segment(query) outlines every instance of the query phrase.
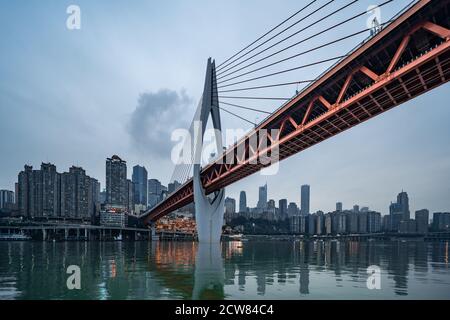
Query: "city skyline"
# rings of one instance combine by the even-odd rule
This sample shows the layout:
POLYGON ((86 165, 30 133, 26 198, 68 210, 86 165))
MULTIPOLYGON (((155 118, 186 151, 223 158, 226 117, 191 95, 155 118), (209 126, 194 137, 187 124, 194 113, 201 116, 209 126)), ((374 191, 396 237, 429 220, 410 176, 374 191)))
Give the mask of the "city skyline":
MULTIPOLYGON (((379 212, 382 216, 399 214, 399 220, 415 219, 414 213, 426 210, 431 213, 436 212, 449 212, 450 209, 438 210, 433 210, 428 206, 411 209, 410 204, 411 199, 408 197, 408 193, 402 189, 397 195, 396 203, 393 196, 386 204, 385 210, 378 210, 372 207, 370 203, 360 203, 356 200, 348 203, 344 203, 338 199, 334 204, 334 209, 327 209, 319 208, 316 210, 310 210, 311 195, 309 183, 300 185, 300 196, 298 202, 286 196, 280 198, 272 197, 268 193, 269 188, 267 182, 263 185, 254 187, 258 189, 258 199, 253 206, 248 204, 247 197, 249 190, 239 190, 238 197, 227 195, 227 199, 235 202, 233 206, 237 209, 236 212, 242 212, 244 206, 248 209, 267 209, 269 201, 274 201, 276 209, 281 208, 281 201, 288 214, 288 204, 296 204, 299 215, 305 215, 318 212, 351 211, 366 211, 370 208, 373 211, 379 212), (303 211, 304 204, 307 204, 308 212, 303 211), (403 205, 406 201, 406 207, 403 205)), ((136 202, 136 188, 138 187, 132 179, 129 179, 127 173, 127 162, 116 155, 106 158, 106 171, 111 171, 111 163, 116 163, 115 175, 121 177, 124 191, 117 191, 117 194, 127 198, 119 200, 115 205, 120 205, 127 206, 130 196, 133 200, 133 206, 141 203, 136 202)), ((146 207, 151 208, 163 199, 165 192, 172 193, 179 185, 176 181, 167 185, 162 184, 160 181, 149 176, 146 182, 145 189, 148 189, 145 198, 147 198, 146 207)), ((105 204, 111 204, 115 202, 108 197, 106 184, 102 184, 94 177, 87 177, 93 180, 98 186, 98 190, 105 193, 105 204)), ((6 193, 12 192, 12 196, 16 196, 17 186, 19 185, 21 172, 18 173, 19 181, 14 182, 14 188, 9 189, 5 188, 0 189, 3 197, 6 197, 6 193)), ((138 164, 132 167, 131 173, 131 177, 138 172, 147 174, 145 167, 138 164)), ((53 168, 56 174, 57 166, 50 162, 41 162, 41 168, 53 168)), ((88 171, 81 167, 71 166, 68 171, 82 171, 84 176, 88 171)), ((33 166, 25 164, 25 170, 33 166)), ((118 189, 120 183, 116 182, 118 189)), ((281 214, 284 213, 282 208, 281 214)))
MULTIPOLYGON (((123 2, 110 5, 106 14, 101 3, 79 1, 84 18, 81 31, 69 32, 64 27, 65 5, 45 2, 33 11, 27 11, 14 2, 8 3, 0 15, 5 26, 1 34, 11 46, 10 50, 0 52, 0 106, 2 114, 0 121, 0 135, 14 139, 1 139, 0 148, 8 156, 1 160, 0 188, 13 190, 16 175, 26 163, 37 165, 43 160, 50 161, 58 167, 81 166, 105 186, 104 158, 112 154, 118 154, 130 163, 146 167, 151 178, 157 178, 166 186, 173 166, 170 160, 170 131, 175 126, 184 128, 200 96, 206 58, 210 55, 220 61, 229 55, 228 41, 241 48, 263 28, 275 24, 288 13, 299 9, 296 1, 287 1, 283 7, 265 0, 256 4, 264 9, 254 15, 253 4, 231 1, 226 4, 203 2, 192 4, 173 2, 170 6, 138 3, 135 7, 124 9, 123 2), (218 17, 217 28, 210 28, 200 17, 214 12, 229 13, 235 22, 231 28, 222 28, 228 18, 218 17), (126 17, 111 22, 111 15, 119 16, 128 9, 133 21, 126 17), (175 47, 183 46, 185 59, 181 59, 175 47), (247 19, 237 19, 236 12, 242 13, 247 19), (171 114, 181 115, 174 124, 171 114), (212 41, 207 45, 203 44, 205 36, 212 41), (195 30, 203 30, 204 35, 198 36, 195 30), (128 55, 135 59, 119 59, 128 55), (53 59, 55 53, 62 59, 53 59), (153 41, 148 43, 149 35, 153 41), (157 125, 150 128, 149 123, 157 125)), ((450 206, 450 147, 447 141, 450 131, 446 121, 450 115, 446 99, 446 87, 441 87, 372 120, 328 140, 280 163, 280 172, 275 176, 254 175, 226 189, 226 195, 237 199, 240 190, 247 190, 247 203, 254 205, 258 197, 257 187, 268 181, 270 198, 289 198, 298 203, 298 186, 306 182, 314 186, 315 197, 310 200, 311 211, 333 209, 337 201, 362 203, 386 215, 386 205, 399 190, 406 189, 413 200, 410 204, 412 211, 426 207, 431 211, 446 211, 450 206)), ((224 128, 250 128, 223 113, 224 128)), ((384 21, 403 5, 393 4, 382 9, 384 21)), ((252 120, 263 119, 260 115, 242 111, 242 115, 252 120)), ((355 10, 365 10, 371 1, 360 1, 355 10)), ((291 96, 296 89, 290 88, 273 93, 291 96)), ((278 104, 267 104, 257 106, 271 112, 278 104)), ((366 16, 354 23, 364 25, 366 16)), ((345 26, 345 33, 353 28, 345 26)))
MULTIPOLYGON (((134 192, 143 182, 134 183, 127 178, 127 162, 116 155, 106 158, 105 164, 107 179, 106 191, 102 201, 100 195, 100 184, 96 179, 88 176, 83 168, 72 166, 68 172, 59 173, 55 165, 48 163, 41 163, 40 169, 34 169, 29 165, 25 165, 23 171, 19 172, 15 186, 16 196, 12 191, 0 190, 0 210, 4 213, 30 221, 80 221, 94 224, 124 226, 128 223, 139 223, 136 218, 148 204, 133 203, 135 197, 134 192)), ((256 207, 244 207, 246 199, 246 192, 241 190, 238 209, 236 199, 227 196, 224 201, 224 222, 228 230, 255 231, 256 225, 259 230, 266 228, 263 223, 273 223, 269 231, 305 235, 311 237, 326 235, 330 236, 375 234, 381 232, 408 235, 427 234, 430 229, 436 232, 449 229, 450 212, 433 212, 431 221, 429 209, 425 208, 416 211, 412 218, 409 203, 410 199, 406 191, 402 190, 397 196, 396 201, 390 202, 388 215, 384 215, 365 206, 360 208, 360 204, 354 204, 352 209, 344 209, 342 202, 337 202, 335 211, 325 212, 321 210, 310 212, 309 205, 311 196, 310 185, 301 185, 300 208, 294 201, 288 204, 288 199, 279 199, 277 208, 275 199, 268 199, 268 184, 258 187, 259 199, 256 207)), ((163 200, 166 196, 165 192, 174 192, 179 187, 175 181, 166 188, 156 179, 149 179, 144 182, 150 189, 149 195, 156 196, 156 203, 163 200)), ((174 212, 173 217, 181 216, 191 227, 195 225, 190 219, 194 218, 193 206, 186 206, 174 212)), ((142 166, 133 166, 133 180, 137 180, 138 171, 146 171, 142 166)), ((42 230, 42 238, 46 240, 46 232, 42 230)), ((64 232, 66 240, 69 232, 64 232)), ((85 237, 89 237, 86 230, 85 237)))

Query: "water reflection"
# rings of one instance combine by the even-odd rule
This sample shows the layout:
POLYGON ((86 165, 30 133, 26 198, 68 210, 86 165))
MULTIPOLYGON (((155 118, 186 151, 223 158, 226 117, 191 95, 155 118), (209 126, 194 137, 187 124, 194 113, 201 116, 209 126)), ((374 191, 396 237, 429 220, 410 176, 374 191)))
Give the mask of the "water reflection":
POLYGON ((224 299, 224 269, 221 254, 221 247, 220 243, 210 244, 200 243, 197 248, 197 252, 195 264, 194 285, 192 299, 224 299))
POLYGON ((0 242, 0 299, 230 299, 302 299, 306 298, 323 299, 357 299, 431 298, 450 299, 450 273, 448 260, 449 242, 437 242, 429 243, 420 241, 400 242, 359 242, 345 241, 273 242, 229 242, 213 245, 201 245, 189 242, 130 243, 112 242, 79 242, 56 243, 28 242, 0 242), (379 265, 382 271, 382 290, 368 290, 366 286, 367 268, 371 265, 379 265), (82 290, 68 290, 66 286, 66 269, 71 264, 80 265, 82 290))

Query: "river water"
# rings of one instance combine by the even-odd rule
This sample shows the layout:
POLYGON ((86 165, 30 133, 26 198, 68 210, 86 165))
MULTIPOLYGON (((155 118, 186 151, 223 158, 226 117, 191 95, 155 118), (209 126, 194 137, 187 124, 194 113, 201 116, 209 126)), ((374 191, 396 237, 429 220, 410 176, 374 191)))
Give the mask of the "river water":
POLYGON ((275 241, 248 241, 244 242, 226 242, 211 246, 188 242, 0 242, 0 299, 406 299, 450 299, 449 242, 397 241, 308 241, 301 242, 275 241), (69 290, 67 286, 67 268, 72 265, 80 266, 79 282, 82 289, 69 290), (379 283, 379 289, 368 289, 368 266, 377 266, 381 272, 374 282, 373 277, 370 283, 379 283))

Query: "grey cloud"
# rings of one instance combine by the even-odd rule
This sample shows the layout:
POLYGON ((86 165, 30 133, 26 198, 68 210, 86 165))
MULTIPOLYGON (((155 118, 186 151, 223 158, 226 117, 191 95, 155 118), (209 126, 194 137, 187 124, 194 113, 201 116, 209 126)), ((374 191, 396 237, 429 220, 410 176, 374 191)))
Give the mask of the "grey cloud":
POLYGON ((136 108, 133 112, 127 125, 127 130, 134 146, 140 153, 147 154, 151 154, 154 156, 165 157, 170 156, 170 151, 172 147, 171 134, 174 129, 187 127, 187 119, 192 116, 193 99, 186 94, 184 90, 178 92, 167 89, 162 89, 157 92, 149 92, 140 94, 136 108))

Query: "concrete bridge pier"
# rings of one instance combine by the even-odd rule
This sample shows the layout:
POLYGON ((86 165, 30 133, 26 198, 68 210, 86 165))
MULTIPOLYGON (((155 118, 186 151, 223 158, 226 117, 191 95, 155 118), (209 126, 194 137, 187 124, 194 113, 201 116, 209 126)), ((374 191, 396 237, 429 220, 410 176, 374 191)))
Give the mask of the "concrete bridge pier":
POLYGON ((220 242, 222 231, 224 211, 224 205, 225 193, 223 188, 218 192, 214 194, 214 197, 210 197, 206 196, 200 182, 200 176, 196 177, 194 172, 194 195, 195 203, 196 221, 198 237, 199 242, 204 243, 213 243, 220 242))
POLYGON ((159 238, 156 234, 156 227, 154 223, 152 223, 150 224, 149 239, 147 240, 151 241, 155 241, 159 240, 159 238))
POLYGON ((199 242, 208 243, 220 242, 222 232, 224 209, 225 190, 222 189, 207 196, 203 187, 200 175, 201 169, 201 161, 204 135, 209 116, 211 115, 215 136, 215 142, 216 148, 220 153, 223 149, 220 115, 215 70, 215 63, 209 58, 207 65, 206 74, 202 100, 201 110, 194 119, 194 139, 193 143, 195 152, 194 156, 193 175, 194 199, 197 229, 199 242))

